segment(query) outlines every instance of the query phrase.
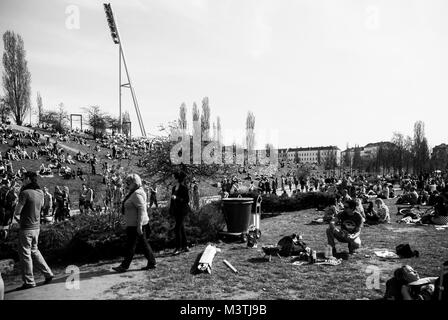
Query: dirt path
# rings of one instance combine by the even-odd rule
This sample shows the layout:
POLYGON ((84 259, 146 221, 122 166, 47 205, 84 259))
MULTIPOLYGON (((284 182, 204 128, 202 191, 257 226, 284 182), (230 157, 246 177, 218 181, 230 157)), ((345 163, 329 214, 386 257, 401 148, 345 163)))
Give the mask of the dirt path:
POLYGON ((113 266, 117 266, 118 262, 83 266, 80 268, 79 277, 65 273, 63 269, 50 284, 43 285, 42 281, 37 283, 37 287, 32 289, 17 291, 11 291, 22 284, 17 280, 6 284, 6 289, 5 300, 84 300, 107 299, 117 299, 117 296, 111 288, 127 285, 131 282, 138 283, 145 280, 153 271, 140 271, 139 269, 144 266, 144 259, 135 259, 128 273, 118 274, 111 269, 113 266), (79 286, 77 287, 73 279, 79 278, 79 286))

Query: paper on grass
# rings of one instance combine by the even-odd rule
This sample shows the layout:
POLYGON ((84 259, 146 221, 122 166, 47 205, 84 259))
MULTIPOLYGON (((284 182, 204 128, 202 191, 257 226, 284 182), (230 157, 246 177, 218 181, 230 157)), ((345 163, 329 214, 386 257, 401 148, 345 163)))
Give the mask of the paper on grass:
POLYGON ((222 250, 212 245, 208 245, 204 251, 199 261, 198 268, 201 271, 206 271, 211 274, 211 269, 213 260, 216 254, 216 253, 221 251, 222 250))
POLYGON ((399 256, 394 252, 387 249, 382 249, 384 250, 380 250, 374 251, 375 255, 382 258, 393 259, 399 259, 399 256))

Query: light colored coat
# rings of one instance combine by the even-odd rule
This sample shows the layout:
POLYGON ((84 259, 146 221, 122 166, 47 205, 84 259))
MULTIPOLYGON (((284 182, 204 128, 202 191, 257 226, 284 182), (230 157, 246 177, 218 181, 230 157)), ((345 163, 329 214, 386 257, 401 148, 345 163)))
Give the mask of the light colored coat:
POLYGON ((139 188, 125 201, 124 206, 124 211, 126 226, 131 226, 146 225, 149 221, 149 217, 147 211, 147 197, 145 192, 143 188, 139 188))

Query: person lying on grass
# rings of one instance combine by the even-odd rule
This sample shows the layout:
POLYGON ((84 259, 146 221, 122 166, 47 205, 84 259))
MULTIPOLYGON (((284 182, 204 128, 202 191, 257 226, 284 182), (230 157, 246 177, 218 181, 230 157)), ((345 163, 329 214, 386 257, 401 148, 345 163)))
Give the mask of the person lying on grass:
POLYGON ((436 278, 425 278, 421 279, 418 273, 410 265, 404 265, 394 271, 394 276, 386 282, 386 291, 384 297, 385 300, 399 300, 397 301, 406 300, 436 300, 434 282, 436 278))
POLYGON ((356 209, 356 200, 346 200, 344 203, 344 210, 340 213, 330 222, 329 227, 326 232, 328 241, 328 243, 332 248, 333 256, 337 256, 337 252, 335 244, 335 239, 342 243, 348 243, 349 254, 354 254, 356 249, 358 249, 361 245, 361 241, 360 236, 363 219, 360 213, 356 209), (340 222, 341 226, 341 229, 336 228, 336 223, 340 222))

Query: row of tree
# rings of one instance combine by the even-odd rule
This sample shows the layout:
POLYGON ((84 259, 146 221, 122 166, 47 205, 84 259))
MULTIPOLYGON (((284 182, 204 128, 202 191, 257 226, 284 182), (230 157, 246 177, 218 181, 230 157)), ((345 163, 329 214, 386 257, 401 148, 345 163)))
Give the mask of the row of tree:
POLYGON ((425 136, 425 126, 423 121, 417 121, 414 125, 414 137, 405 136, 401 133, 395 132, 390 142, 385 142, 377 144, 376 151, 371 156, 361 157, 361 147, 357 146, 351 149, 348 146, 343 158, 342 165, 346 168, 370 172, 395 173, 412 172, 418 174, 431 171, 437 169, 443 169, 447 168, 448 162, 448 155, 443 158, 439 154, 435 154, 431 157, 427 138, 425 136))

